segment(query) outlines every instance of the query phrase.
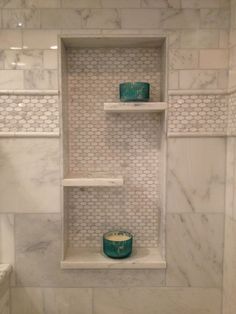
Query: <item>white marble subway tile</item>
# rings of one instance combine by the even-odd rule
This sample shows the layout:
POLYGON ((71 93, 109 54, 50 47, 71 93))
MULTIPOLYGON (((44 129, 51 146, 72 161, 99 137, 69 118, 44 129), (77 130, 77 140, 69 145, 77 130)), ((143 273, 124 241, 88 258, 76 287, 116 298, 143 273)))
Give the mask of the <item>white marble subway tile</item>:
POLYGON ((199 53, 197 49, 170 49, 169 52, 169 65, 170 69, 176 70, 181 69, 194 69, 198 68, 198 65, 199 53))
POLYGON ((168 139, 168 152, 167 203, 167 211, 173 213, 190 212, 219 213, 224 211, 224 193, 225 171, 225 139, 221 138, 181 138, 176 139, 168 139))
POLYGON ((199 65, 200 68, 203 69, 224 69, 228 68, 228 49, 204 49, 200 50, 199 65))
POLYGON ((65 28, 69 29, 72 28, 76 28, 78 29, 82 27, 81 13, 79 10, 69 9, 56 9, 52 10, 48 9, 42 9, 41 12, 41 28, 44 29, 56 29, 65 28))
POLYGON ((94 289, 94 314, 103 314, 107 313, 118 314, 163 314, 161 313, 170 314, 178 313, 185 314, 221 314, 221 293, 220 289, 188 288, 150 288, 152 287, 145 288, 135 288, 117 289, 113 288, 105 289, 94 289))
POLYGON ((220 30, 219 33, 219 48, 224 48, 228 49, 229 45, 229 34, 228 30, 220 30))
POLYGON ((232 68, 231 68, 229 72, 229 88, 236 88, 236 66, 232 68))
POLYGON ((190 286, 213 287, 222 287, 223 257, 224 225, 224 214, 188 214, 167 214, 167 223, 166 227, 167 241, 167 265, 168 263, 166 282, 167 286, 190 286))
POLYGON ((191 8, 195 9, 206 8, 219 8, 220 6, 220 0, 181 0, 181 4, 182 8, 191 8))
POLYGON ((57 37, 60 31, 56 30, 24 30, 23 33, 23 45, 24 49, 48 49, 57 48, 57 37))
POLYGON ((140 6, 140 1, 142 0, 118 0, 120 1, 114 0, 101 0, 101 4, 103 8, 139 8, 140 6))
POLYGON ((0 143, 1 151, 1 160, 0 167, 1 171, 0 196, 0 213, 17 212, 58 212, 60 207, 59 184, 59 148, 57 139, 21 139, 1 139, 0 143))
POLYGON ((21 70, 1 70, 0 73, 0 90, 15 89, 23 89, 24 87, 24 80, 23 71, 21 70))
POLYGON ((232 218, 233 216, 234 199, 235 189, 235 182, 234 173, 236 158, 236 141, 234 137, 228 137, 227 140, 227 144, 226 165, 226 198, 225 209, 226 215, 232 218))
POLYGON ((229 62, 230 60, 229 65, 231 69, 233 67, 236 66, 236 45, 232 47, 231 47, 229 51, 230 55, 229 62))
POLYGON ((153 286, 161 286, 165 285, 165 270, 83 270, 60 270, 61 250, 61 214, 18 214, 15 219, 16 260, 17 286, 23 286, 78 287, 108 287, 153 286))
POLYGON ((43 51, 35 50, 5 50, 5 58, 4 62, 5 64, 5 69, 30 69, 43 68, 43 51))
POLYGON ((180 42, 181 48, 218 48, 219 44, 219 31, 217 30, 206 30, 196 29, 194 30, 183 30, 182 29, 180 42))
POLYGON ((199 89, 197 90, 210 89, 217 89, 218 85, 218 74, 217 70, 180 70, 180 77, 179 75, 180 83, 180 89, 188 90, 192 90, 199 89))
POLYGON ((179 71, 174 70, 170 70, 168 74, 169 88, 172 89, 179 89, 179 71))
POLYGON ((46 69, 44 70, 33 69, 31 70, 25 70, 24 73, 24 88, 27 89, 39 90, 43 89, 50 90, 57 90, 58 88, 58 80, 57 71, 55 70, 46 69))
POLYGON ((151 28, 153 29, 160 28, 160 10, 156 9, 121 9, 121 24, 122 28, 127 29, 138 28, 140 29, 151 28))
POLYGON ((177 9, 181 8, 181 0, 141 0, 141 7, 146 8, 172 8, 177 9))
POLYGON ((60 7, 60 0, 21 0, 22 2, 23 7, 30 8, 28 7, 41 8, 56 8, 60 7))
POLYGON ((0 70, 3 70, 5 67, 4 62, 5 64, 5 51, 4 50, 0 50, 0 70))
POLYGON ((199 27, 199 10, 185 9, 160 9, 160 24, 162 28, 166 29, 194 29, 199 27))
POLYGON ((22 0, 1 0, 0 3, 0 8, 21 8, 22 4, 22 0))
POLYGON ((0 49, 21 49, 22 47, 22 32, 17 30, 0 30, 0 49))
POLYGON ((61 0, 61 4, 62 8, 96 8, 101 8, 101 1, 99 0, 61 0))
POLYGON ((229 10, 220 8, 221 9, 201 9, 200 12, 200 26, 201 28, 210 29, 225 29, 229 27, 229 10))
POLYGON ((180 46, 181 36, 181 32, 177 30, 178 31, 174 30, 173 30, 171 31, 166 32, 168 33, 169 41, 168 39, 169 43, 168 42, 169 49, 173 48, 174 49, 181 48, 180 46))
POLYGON ((228 70, 226 69, 224 70, 222 70, 218 71, 218 88, 220 89, 227 90, 228 86, 229 76, 228 70))
POLYGON ((12 288, 11 296, 12 300, 11 299, 12 314, 61 314, 59 313, 68 314, 92 314, 92 289, 84 288, 35 288, 23 287, 21 288, 12 288))
POLYGON ((40 11, 34 8, 32 9, 3 9, 2 12, 2 22, 3 28, 10 29, 25 29, 30 28, 28 29, 36 28, 40 28, 40 11))
POLYGON ((43 53, 43 65, 44 69, 57 69, 58 63, 58 51, 56 50, 44 50, 43 53))
POLYGON ((83 9, 81 10, 81 14, 82 24, 83 28, 89 28, 94 29, 98 28, 113 29, 121 28, 121 22, 120 18, 119 11, 118 9, 83 9))
MULTIPOLYGON (((1 294, 0 297, 0 313, 3 314, 10 314, 10 292, 8 288, 5 288, 1 294)), ((1 288, 0 290, 2 290, 1 288)))

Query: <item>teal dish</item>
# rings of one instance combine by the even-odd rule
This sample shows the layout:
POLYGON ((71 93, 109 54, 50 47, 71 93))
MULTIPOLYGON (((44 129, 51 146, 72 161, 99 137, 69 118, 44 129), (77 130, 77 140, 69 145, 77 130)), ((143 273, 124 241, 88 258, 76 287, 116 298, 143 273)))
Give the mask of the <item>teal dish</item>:
POLYGON ((109 257, 116 259, 120 259, 125 258, 131 255, 132 251, 132 248, 133 236, 131 233, 124 231, 112 231, 105 233, 103 236, 103 248, 104 254, 108 256, 109 257))
POLYGON ((133 82, 128 82, 126 83, 121 83, 119 86, 120 96, 120 100, 125 102, 138 101, 147 101, 149 100, 150 88, 150 84, 145 82, 137 82, 131 83, 133 82))

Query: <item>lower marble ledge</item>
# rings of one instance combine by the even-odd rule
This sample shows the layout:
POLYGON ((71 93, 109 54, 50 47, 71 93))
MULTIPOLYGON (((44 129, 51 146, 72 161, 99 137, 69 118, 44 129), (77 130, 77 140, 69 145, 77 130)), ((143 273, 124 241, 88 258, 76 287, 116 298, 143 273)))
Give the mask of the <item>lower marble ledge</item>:
POLYGON ((166 262, 161 256, 159 248, 134 248, 131 256, 125 259, 113 259, 106 256, 101 252, 100 248, 69 248, 66 255, 65 259, 61 263, 61 268, 64 269, 166 269, 166 262))

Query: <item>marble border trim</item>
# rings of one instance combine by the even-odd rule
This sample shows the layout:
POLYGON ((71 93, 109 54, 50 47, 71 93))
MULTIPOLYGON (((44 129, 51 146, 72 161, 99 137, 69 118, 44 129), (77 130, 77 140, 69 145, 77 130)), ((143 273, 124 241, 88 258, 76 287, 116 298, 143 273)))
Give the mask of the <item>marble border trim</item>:
POLYGON ((169 96, 185 96, 190 95, 188 96, 195 95, 226 95, 229 93, 225 90, 169 90, 168 93, 169 96))
POLYGON ((44 137, 49 138, 56 138, 60 137, 60 133, 50 132, 0 132, 0 138, 6 138, 10 137, 17 138, 28 138, 26 137, 35 138, 40 138, 44 137))
POLYGON ((203 137, 227 137, 228 135, 224 133, 206 133, 208 132, 202 133, 196 133, 198 132, 192 133, 171 133, 171 132, 167 134, 168 139, 169 138, 182 137, 180 138, 196 137, 194 138, 203 137))
POLYGON ((59 91, 57 90, 0 90, 0 95, 59 95, 59 91))

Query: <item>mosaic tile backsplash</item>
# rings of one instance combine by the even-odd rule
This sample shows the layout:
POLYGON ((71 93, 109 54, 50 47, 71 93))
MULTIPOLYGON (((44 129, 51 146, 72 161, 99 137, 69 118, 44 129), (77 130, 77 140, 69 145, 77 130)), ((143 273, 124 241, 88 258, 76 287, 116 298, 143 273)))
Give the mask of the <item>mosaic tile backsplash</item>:
POLYGON ((133 232, 135 236, 135 245, 141 247, 154 247, 158 245, 158 225, 160 206, 160 184, 159 180, 160 158, 160 114, 105 114, 103 108, 104 102, 118 101, 119 82, 128 81, 146 81, 151 83, 151 99, 158 102, 160 95, 160 50, 153 48, 133 48, 121 49, 117 48, 105 49, 68 49, 68 87, 69 101, 68 105, 69 151, 70 173, 103 172, 124 176, 124 187, 88 188, 68 188, 68 241, 70 247, 92 247, 101 245, 101 237, 104 232, 114 228, 123 229, 133 232))
POLYGON ((0 95, 0 132, 46 132, 59 133, 59 123, 58 100, 58 96, 56 95, 0 95))

